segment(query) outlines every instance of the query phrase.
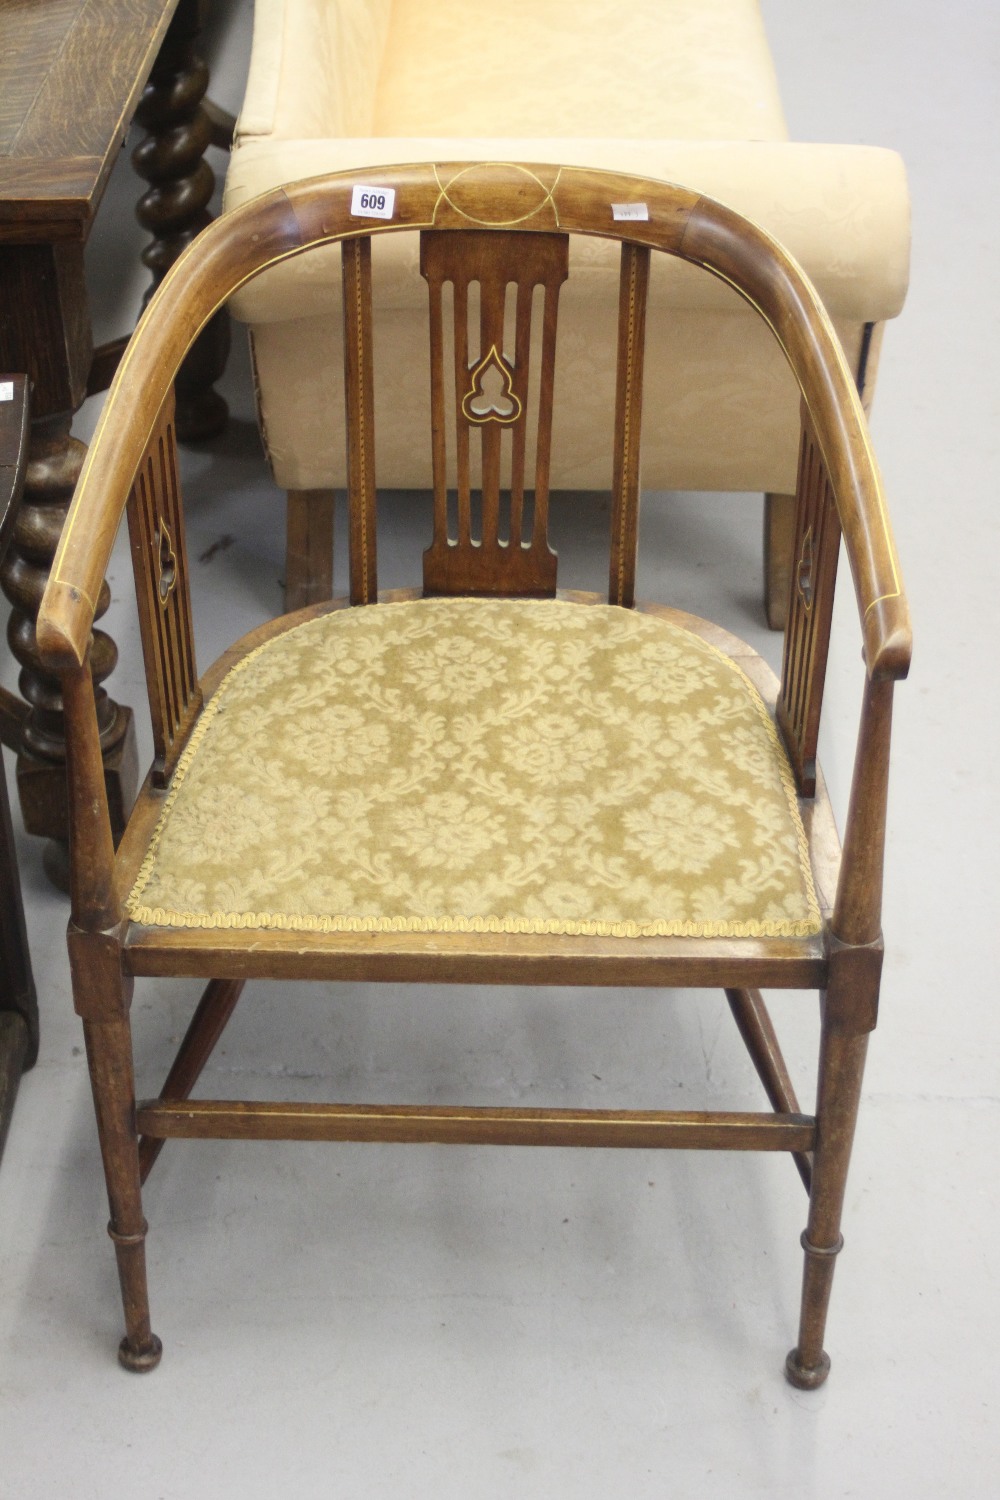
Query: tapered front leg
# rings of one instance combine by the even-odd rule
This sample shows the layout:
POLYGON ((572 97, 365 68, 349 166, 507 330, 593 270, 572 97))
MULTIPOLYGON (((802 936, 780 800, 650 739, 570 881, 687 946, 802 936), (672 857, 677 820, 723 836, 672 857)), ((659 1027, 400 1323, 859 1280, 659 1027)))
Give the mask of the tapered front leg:
POLYGON ((141 1373, 157 1366, 163 1350, 159 1339, 151 1332, 146 1274, 145 1241, 147 1226, 142 1210, 130 1024, 126 1014, 96 1021, 84 1021, 84 1033, 111 1215, 108 1229, 115 1246, 125 1317, 126 1334, 119 1347, 119 1359, 124 1368, 141 1373))
POLYGON ((831 1363, 822 1346, 837 1255, 842 1247, 841 1219, 870 1029, 874 1026, 881 948, 875 950, 854 950, 863 960, 835 971, 824 1004, 817 1101, 817 1140, 814 1156, 808 1225, 801 1239, 805 1257, 798 1345, 787 1356, 785 1371, 789 1382, 802 1389, 815 1389, 826 1380, 831 1363))

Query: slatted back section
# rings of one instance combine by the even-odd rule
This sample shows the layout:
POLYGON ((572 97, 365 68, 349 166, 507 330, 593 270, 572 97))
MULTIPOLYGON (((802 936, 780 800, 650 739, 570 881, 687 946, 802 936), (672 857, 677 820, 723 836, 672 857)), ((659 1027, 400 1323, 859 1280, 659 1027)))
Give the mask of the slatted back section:
POLYGON ((777 714, 802 796, 814 796, 816 779, 816 755, 841 535, 833 491, 804 405, 803 409, 796 497, 796 520, 792 584, 777 714))
POLYGON ((628 607, 634 604, 638 530, 640 437, 645 336, 645 319, 650 257, 649 248, 623 242, 621 255, 616 394, 615 443, 613 465, 609 602, 628 607))
POLYGON ((548 543, 549 477, 554 369, 559 289, 568 272, 568 238, 563 234, 473 230, 421 235, 421 271, 429 286, 430 316, 434 529, 432 545, 424 554, 424 590, 429 593, 555 594, 557 560, 548 543), (530 391, 537 390, 533 514, 529 536, 524 535, 530 391), (451 526, 448 514, 448 471, 449 387, 455 432, 456 518, 451 526), (471 443, 480 443, 482 483, 479 535, 473 518, 471 443), (532 370, 532 317, 537 308, 536 288, 541 286, 541 337, 537 371, 532 370), (453 287, 452 350, 446 350, 444 285, 453 287), (513 349, 504 343, 505 308, 510 285, 514 288, 513 349), (510 494, 501 497, 502 446, 509 431, 510 494), (470 287, 478 285, 478 330, 469 328, 470 287))
POLYGON ((172 391, 165 401, 129 496, 127 512, 155 750, 153 778, 158 786, 168 782, 202 701, 197 681, 174 422, 174 401, 172 391))

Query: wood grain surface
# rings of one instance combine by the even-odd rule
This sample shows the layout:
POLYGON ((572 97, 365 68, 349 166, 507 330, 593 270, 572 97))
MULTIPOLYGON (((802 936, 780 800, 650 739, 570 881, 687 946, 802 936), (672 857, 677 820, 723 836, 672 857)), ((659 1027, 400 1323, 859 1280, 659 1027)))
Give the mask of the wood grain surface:
POLYGON ((32 241, 42 238, 83 238, 157 52, 178 0, 44 0, 26 5, 22 0, 0 0, 0 238, 32 241))

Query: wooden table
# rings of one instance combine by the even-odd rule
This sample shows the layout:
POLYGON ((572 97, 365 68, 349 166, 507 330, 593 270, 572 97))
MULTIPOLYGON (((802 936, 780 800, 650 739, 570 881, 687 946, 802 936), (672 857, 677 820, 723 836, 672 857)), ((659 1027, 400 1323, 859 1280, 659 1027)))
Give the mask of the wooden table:
MULTIPOLYGON (((42 669, 34 639, 37 610, 86 447, 70 434, 73 416, 87 394, 107 388, 125 340, 94 350, 84 277, 83 250, 110 172, 134 114, 148 133, 132 158, 149 185, 136 211, 155 236, 143 256, 155 283, 204 223, 215 177, 202 155, 210 142, 224 143, 226 124, 202 104, 208 71, 193 49, 201 18, 200 0, 0 0, 0 370, 28 372, 32 387, 32 420, 24 496, 0 582, 14 607, 7 638, 20 665, 23 701, 7 693, 0 702, 0 738, 18 752, 17 785, 26 829, 48 840, 44 858, 49 877, 65 887, 67 838, 63 717, 59 682, 42 669)), ((114 702, 101 685, 116 664, 117 648, 106 632, 94 631, 93 668, 104 760, 117 836, 122 829, 137 786, 137 760, 131 711, 114 702)), ((211 387, 223 370, 229 327, 219 318, 178 380, 179 431, 206 437, 226 421, 225 402, 211 387)), ((106 609, 110 596, 105 585, 98 614, 106 609)))

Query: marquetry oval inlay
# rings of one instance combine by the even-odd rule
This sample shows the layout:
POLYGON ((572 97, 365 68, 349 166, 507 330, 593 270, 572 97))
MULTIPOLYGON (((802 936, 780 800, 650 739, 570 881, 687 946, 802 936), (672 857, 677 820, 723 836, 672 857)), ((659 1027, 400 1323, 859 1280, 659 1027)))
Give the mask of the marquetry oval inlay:
POLYGON ((553 196, 562 168, 542 167, 536 171, 523 165, 507 163, 464 164, 445 182, 435 166, 441 193, 434 214, 435 224, 446 220, 448 208, 470 223, 486 227, 515 228, 526 225, 530 221, 533 228, 558 229, 559 221, 553 196))

